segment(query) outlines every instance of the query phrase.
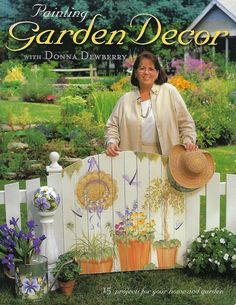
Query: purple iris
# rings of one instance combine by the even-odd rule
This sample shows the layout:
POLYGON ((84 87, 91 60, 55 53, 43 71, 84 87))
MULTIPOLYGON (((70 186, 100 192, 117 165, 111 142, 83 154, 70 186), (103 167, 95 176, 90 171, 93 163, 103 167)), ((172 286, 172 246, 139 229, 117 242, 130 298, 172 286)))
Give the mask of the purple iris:
POLYGON ((38 238, 42 241, 46 239, 46 237, 44 234, 38 238))
POLYGON ((13 216, 12 218, 9 222, 11 226, 12 224, 14 227, 17 226, 17 221, 18 223, 19 218, 15 219, 13 216))
POLYGON ((35 251, 38 255, 40 252, 40 247, 39 249, 41 242, 40 238, 35 238, 33 242, 33 246, 35 250, 35 251))
POLYGON ((32 278, 32 280, 31 280, 27 278, 25 278, 23 282, 22 290, 23 294, 25 294, 34 295, 35 293, 36 292, 40 290, 40 285, 38 283, 37 278, 32 278))
POLYGON ((35 226, 35 223, 33 219, 31 221, 30 219, 27 223, 27 225, 31 231, 35 226))
POLYGON ((14 265, 13 260, 14 256, 13 254, 9 254, 1 260, 2 264, 6 265, 9 269, 13 269, 14 267, 14 265))

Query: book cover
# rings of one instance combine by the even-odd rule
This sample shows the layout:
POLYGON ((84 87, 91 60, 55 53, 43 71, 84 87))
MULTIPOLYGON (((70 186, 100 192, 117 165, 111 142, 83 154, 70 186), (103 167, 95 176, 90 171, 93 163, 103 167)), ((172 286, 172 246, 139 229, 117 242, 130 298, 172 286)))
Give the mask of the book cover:
MULTIPOLYGON (((236 303, 236 296, 232 291, 232 280, 230 276, 223 279, 218 275, 207 274, 210 268, 220 274, 235 268, 235 249, 227 248, 212 249, 214 242, 208 234, 216 234, 213 227, 226 228, 235 233, 234 220, 229 211, 235 211, 232 200, 226 206, 226 179, 230 190, 236 178, 225 178, 227 174, 235 174, 235 92, 236 0, 228 0, 170 0, 150 1, 146 0, 124 1, 26 1, 0 0, 0 28, 0 91, 1 157, 0 176, 3 185, 11 181, 28 180, 39 176, 45 181, 45 167, 48 163, 49 152, 55 151, 60 154, 59 162, 64 168, 62 175, 63 195, 67 200, 59 212, 55 221, 55 236, 61 253, 73 247, 76 238, 81 249, 90 242, 94 247, 92 256, 86 255, 81 259, 82 271, 76 291, 72 297, 73 304, 130 304, 223 304, 230 305, 236 303), (130 81, 135 60, 142 51, 149 51, 156 55, 168 77, 168 82, 177 88, 184 100, 196 124, 199 148, 209 150, 215 158, 217 175, 207 191, 200 191, 193 196, 176 191, 167 181, 167 158, 130 152, 123 153, 118 158, 108 162, 105 154, 104 127, 119 98, 132 89, 130 81), (190 251, 192 241, 197 238, 194 251, 190 251), (221 151, 231 157, 223 161, 221 151), (197 242, 203 246, 199 251, 197 242)), ((62 304, 64 298, 54 292, 55 302, 47 296, 53 304, 62 304)), ((229 237, 220 231, 219 246, 229 237)))

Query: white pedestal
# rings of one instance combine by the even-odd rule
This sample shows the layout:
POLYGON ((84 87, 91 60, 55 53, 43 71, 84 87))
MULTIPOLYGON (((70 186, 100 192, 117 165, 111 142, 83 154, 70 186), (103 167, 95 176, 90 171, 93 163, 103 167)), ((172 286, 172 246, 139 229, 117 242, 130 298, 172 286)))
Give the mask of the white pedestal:
MULTIPOLYGON (((40 253, 48 258, 48 268, 49 288, 54 278, 52 274, 52 270, 54 267, 59 255, 58 249, 54 233, 54 225, 53 227, 54 220, 54 216, 56 212, 56 210, 52 210, 54 211, 45 211, 39 212, 40 218, 41 216, 40 222, 42 225, 42 232, 46 237, 46 238, 42 243, 40 250, 40 253)), ((52 290, 55 290, 58 286, 54 285, 52 290)))

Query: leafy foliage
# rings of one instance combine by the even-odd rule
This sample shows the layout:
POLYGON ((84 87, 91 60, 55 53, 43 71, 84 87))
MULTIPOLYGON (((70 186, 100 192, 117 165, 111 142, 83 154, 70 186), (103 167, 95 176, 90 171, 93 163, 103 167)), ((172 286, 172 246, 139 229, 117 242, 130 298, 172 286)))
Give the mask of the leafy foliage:
POLYGON ((123 93, 122 91, 108 92, 110 91, 98 91, 90 94, 88 98, 88 103, 90 110, 93 114, 96 121, 100 124, 105 125, 105 124, 109 117, 116 103, 123 93))
POLYGON ((214 230, 206 231, 202 234, 198 236, 191 246, 191 249, 189 249, 188 260, 188 268, 192 271, 197 274, 202 273, 207 273, 211 271, 215 273, 220 273, 235 272, 236 266, 236 235, 229 231, 224 228, 220 229, 216 228, 214 230))
POLYGON ((58 278, 60 281, 65 282, 77 279, 81 271, 81 268, 75 258, 76 256, 76 252, 74 251, 69 251, 65 253, 61 255, 60 255, 53 270, 53 273, 55 277, 58 273, 58 278))
POLYGON ((198 143, 200 147, 206 147, 218 144, 223 144, 234 143, 236 135, 235 131, 236 129, 236 115, 235 106, 230 103, 230 97, 235 87, 234 81, 215 78, 209 80, 202 83, 200 87, 190 91, 181 91, 185 99, 196 124, 198 143))
POLYGON ((79 259, 85 258, 86 259, 96 260, 99 261, 99 260, 107 258, 114 255, 114 253, 113 244, 107 240, 105 235, 101 234, 93 235, 89 237, 90 236, 86 236, 83 232, 83 237, 76 240, 76 244, 72 247, 76 252, 79 259))
POLYGON ((24 231, 19 228, 18 224, 19 218, 15 219, 16 218, 12 217, 9 222, 9 227, 8 224, 0 225, 0 255, 1 263, 6 266, 10 269, 14 269, 14 264, 17 263, 29 264, 34 254, 40 254, 40 246, 42 242, 46 237, 45 235, 38 237, 35 236, 34 229, 36 225, 33 219, 27 222, 27 229, 24 231))

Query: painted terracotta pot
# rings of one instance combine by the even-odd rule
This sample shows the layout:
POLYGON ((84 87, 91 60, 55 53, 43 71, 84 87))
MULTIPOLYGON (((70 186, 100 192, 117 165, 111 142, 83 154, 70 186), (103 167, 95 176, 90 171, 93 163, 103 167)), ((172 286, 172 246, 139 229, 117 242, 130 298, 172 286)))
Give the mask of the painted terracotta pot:
POLYGON ((177 251, 178 247, 176 245, 175 247, 167 248, 156 248, 158 263, 158 267, 162 269, 166 269, 175 267, 176 263, 176 259, 177 251))
POLYGON ((108 258, 101 260, 84 260, 86 259, 81 260, 81 266, 82 270, 81 274, 89 274, 100 273, 104 273, 111 272, 112 270, 113 263, 113 259, 112 257, 108 257, 108 258))
POLYGON ((150 262, 150 251, 151 245, 150 240, 142 242, 143 241, 133 240, 129 240, 131 241, 127 241, 127 243, 123 243, 122 241, 117 241, 117 245, 120 261, 120 263, 121 271, 140 270, 144 269, 145 265, 148 265, 150 262))
POLYGON ((61 291, 64 295, 68 296, 72 295, 75 285, 75 280, 73 280, 65 282, 59 281, 59 286, 61 291))

